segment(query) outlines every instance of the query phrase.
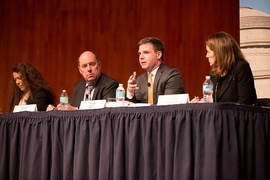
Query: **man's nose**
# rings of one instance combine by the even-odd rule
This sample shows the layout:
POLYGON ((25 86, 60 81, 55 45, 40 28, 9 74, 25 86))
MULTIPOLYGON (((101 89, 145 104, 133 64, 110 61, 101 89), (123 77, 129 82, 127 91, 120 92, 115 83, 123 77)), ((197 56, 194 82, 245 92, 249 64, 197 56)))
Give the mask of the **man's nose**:
POLYGON ((87 68, 88 71, 91 70, 91 67, 88 63, 87 68))

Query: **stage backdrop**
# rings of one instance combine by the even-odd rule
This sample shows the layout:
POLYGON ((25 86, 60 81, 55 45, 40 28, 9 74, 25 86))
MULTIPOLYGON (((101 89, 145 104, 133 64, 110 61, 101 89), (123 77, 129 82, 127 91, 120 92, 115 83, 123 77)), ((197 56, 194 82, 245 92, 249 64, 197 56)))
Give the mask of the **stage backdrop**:
POLYGON ((2 0, 0 8, 0 107, 6 112, 7 90, 8 83, 12 75, 11 70, 14 64, 23 61, 27 61, 33 64, 50 84, 54 90, 58 99, 62 89, 66 89, 71 96, 74 83, 82 79, 77 68, 77 59, 83 51, 90 50, 96 53, 100 58, 103 72, 119 81, 126 89, 128 77, 135 71, 140 74, 144 72, 138 62, 138 48, 137 43, 140 39, 150 36, 158 37, 166 44, 165 57, 165 63, 170 66, 178 68, 181 72, 185 83, 186 90, 191 98, 195 95, 202 96, 201 87, 203 80, 209 72, 209 63, 205 56, 205 38, 212 33, 219 31, 228 31, 239 43, 239 1, 217 0, 202 1, 192 0, 150 0, 146 1, 142 0, 134 1, 128 0, 106 1, 84 0, 74 0, 66 1, 62 0, 46 1, 24 0, 2 0))

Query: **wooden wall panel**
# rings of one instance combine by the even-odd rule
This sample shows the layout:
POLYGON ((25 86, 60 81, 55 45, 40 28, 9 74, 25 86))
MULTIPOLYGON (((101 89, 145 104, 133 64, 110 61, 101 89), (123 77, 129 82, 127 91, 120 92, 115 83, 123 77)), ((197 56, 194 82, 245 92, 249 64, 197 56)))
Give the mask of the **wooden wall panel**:
POLYGON ((205 1, 189 0, 175 0, 171 1, 163 0, 134 1, 124 0, 112 1, 74 0, 66 1, 62 0, 46 1, 24 0, 4 0, 0 8, 0 59, 1 63, 0 70, 0 107, 6 112, 7 90, 7 85, 10 78, 13 65, 21 61, 27 61, 33 64, 41 73, 54 89, 58 98, 62 89, 66 89, 71 96, 73 84, 82 79, 77 68, 77 59, 83 51, 90 50, 96 53, 100 58, 103 72, 116 79, 126 87, 128 77, 135 71, 143 73, 138 61, 138 49, 137 42, 141 39, 148 36, 155 36, 163 40, 166 44, 165 57, 165 63, 180 70, 184 79, 186 90, 191 96, 196 95, 202 96, 201 87, 204 77, 209 71, 209 64, 205 57, 205 38, 212 33, 223 30, 232 34, 239 43, 239 2, 223 0, 218 1, 212 0, 205 1))

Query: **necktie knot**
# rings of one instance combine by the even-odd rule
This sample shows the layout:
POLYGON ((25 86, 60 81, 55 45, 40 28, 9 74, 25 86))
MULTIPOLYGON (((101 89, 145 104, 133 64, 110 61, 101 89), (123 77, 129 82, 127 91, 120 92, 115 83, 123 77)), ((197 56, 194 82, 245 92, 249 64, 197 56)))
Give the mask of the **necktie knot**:
POLYGON ((90 93, 91 90, 92 92, 93 86, 87 85, 87 89, 90 93))

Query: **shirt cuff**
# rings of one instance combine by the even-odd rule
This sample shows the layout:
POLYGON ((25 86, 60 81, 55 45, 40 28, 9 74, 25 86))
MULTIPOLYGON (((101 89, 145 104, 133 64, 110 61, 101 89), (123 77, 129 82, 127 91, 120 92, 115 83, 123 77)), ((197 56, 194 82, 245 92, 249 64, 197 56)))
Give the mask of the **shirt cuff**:
POLYGON ((128 99, 132 99, 134 96, 134 92, 127 91, 127 97, 128 99))

